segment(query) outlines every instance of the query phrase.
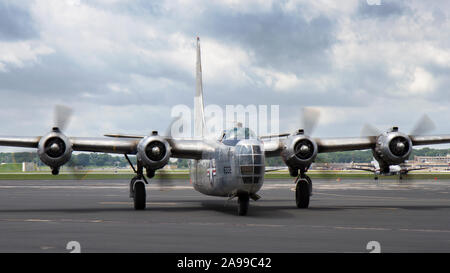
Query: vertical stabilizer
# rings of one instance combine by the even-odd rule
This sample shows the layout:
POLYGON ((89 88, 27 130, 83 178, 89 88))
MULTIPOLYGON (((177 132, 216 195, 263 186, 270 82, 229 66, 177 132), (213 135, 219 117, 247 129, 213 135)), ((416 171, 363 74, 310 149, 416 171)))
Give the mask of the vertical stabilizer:
POLYGON ((200 44, 200 40, 197 36, 197 49, 196 72, 196 91, 194 99, 194 137, 199 138, 203 138, 205 135, 206 128, 204 110, 203 93, 202 76, 201 59, 200 44))

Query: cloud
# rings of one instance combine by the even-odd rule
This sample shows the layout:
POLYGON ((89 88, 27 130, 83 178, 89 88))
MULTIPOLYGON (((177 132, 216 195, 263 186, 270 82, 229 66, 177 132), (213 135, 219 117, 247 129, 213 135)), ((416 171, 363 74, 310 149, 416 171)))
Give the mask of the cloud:
POLYGON ((52 48, 50 48, 43 44, 36 42, 21 41, 19 42, 0 42, 0 52, 2 53, 0 56, 0 71, 6 72, 8 69, 8 67, 16 67, 21 68, 32 65, 38 62, 41 55, 46 55, 50 54, 54 52, 52 48))
POLYGON ((437 133, 450 131, 450 125, 446 117, 450 116, 448 88, 450 84, 450 39, 444 34, 450 32, 449 5, 447 1, 382 1, 380 6, 370 6, 364 0, 342 1, 313 1, 297 0, 275 1, 197 1, 191 0, 157 1, 82 1, 3 1, 0 6, 0 112, 2 123, 1 134, 31 135, 42 134, 50 128, 53 105, 57 103, 73 105, 76 117, 69 129, 70 134, 96 136, 112 131, 147 133, 154 129, 163 130, 170 121, 170 108, 178 103, 192 106, 195 87, 195 36, 201 36, 205 103, 223 106, 230 104, 280 105, 280 130, 297 129, 301 106, 315 106, 324 110, 323 121, 317 129, 317 136, 356 136, 365 122, 371 122, 383 128, 397 123, 406 129, 412 123, 411 118, 426 112, 439 124, 437 133))
POLYGON ((29 11, 26 7, 22 7, 18 1, 12 1, 6 0, 0 2, 0 41, 16 41, 36 38, 40 35, 37 30, 32 17, 29 11))
POLYGON ((409 9, 403 1, 398 1, 380 0, 378 5, 375 1, 371 1, 375 3, 370 5, 368 0, 363 1, 359 1, 358 8, 358 12, 357 10, 358 15, 364 18, 369 18, 373 17, 384 18, 391 16, 400 16, 405 13, 409 11, 409 9))

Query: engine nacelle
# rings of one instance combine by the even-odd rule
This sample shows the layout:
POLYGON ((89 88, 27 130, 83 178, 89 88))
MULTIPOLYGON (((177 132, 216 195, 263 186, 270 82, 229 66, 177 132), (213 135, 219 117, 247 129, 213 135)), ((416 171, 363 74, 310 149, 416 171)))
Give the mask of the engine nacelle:
POLYGON ((154 135, 143 138, 139 143, 137 149, 137 158, 143 165, 146 169, 155 170, 159 169, 165 166, 168 162, 170 158, 171 154, 171 148, 169 143, 163 138, 157 135, 154 135))
POLYGON ((41 138, 38 144, 38 155, 41 161, 52 169, 52 174, 58 174, 59 170, 59 167, 63 165, 69 161, 71 157, 73 151, 72 144, 68 138, 57 128, 53 128, 51 132, 41 138))
POLYGON ((312 139, 306 136, 300 134, 298 135, 292 136, 287 139, 283 150, 281 154, 282 159, 289 168, 293 177, 299 170, 302 172, 306 171, 314 161, 317 155, 318 151, 316 142, 312 139))
POLYGON ((374 157, 381 163, 385 163, 387 165, 395 165, 400 164, 406 161, 409 157, 412 151, 412 142, 409 136, 400 132, 399 133, 395 127, 391 132, 387 132, 382 134, 378 136, 375 148, 373 150, 374 157))

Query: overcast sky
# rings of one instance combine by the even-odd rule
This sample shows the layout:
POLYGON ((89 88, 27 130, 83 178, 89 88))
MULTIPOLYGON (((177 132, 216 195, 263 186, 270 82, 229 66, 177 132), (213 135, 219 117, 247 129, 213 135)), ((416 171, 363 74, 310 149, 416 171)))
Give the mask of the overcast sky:
POLYGON ((301 107, 308 106, 320 108, 322 116, 314 136, 359 136, 363 123, 370 123, 383 129, 393 125, 408 133, 422 114, 427 113, 438 126, 433 133, 450 133, 450 1, 381 1, 380 5, 372 5, 376 0, 326 1, 280 1, 258 0, 195 1, 189 0, 149 1, 102 0, 32 1, 2 0, 0 6, 0 135, 41 135, 51 129, 54 104, 72 105, 75 112, 66 134, 80 136, 100 136, 106 133, 129 133, 146 134, 154 130, 164 131, 169 124, 171 107, 177 104, 193 105, 195 86, 195 44, 197 35, 201 37, 205 104, 280 105, 281 131, 290 131, 299 127, 301 107))

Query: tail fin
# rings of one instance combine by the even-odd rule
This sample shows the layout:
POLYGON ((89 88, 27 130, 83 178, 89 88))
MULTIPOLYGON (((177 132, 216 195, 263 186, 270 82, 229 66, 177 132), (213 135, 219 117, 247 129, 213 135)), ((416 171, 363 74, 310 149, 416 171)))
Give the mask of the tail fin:
POLYGON ((200 44, 200 40, 197 36, 197 50, 196 73, 196 93, 194 99, 194 137, 204 138, 206 129, 204 109, 203 96, 202 76, 201 59, 200 44))

